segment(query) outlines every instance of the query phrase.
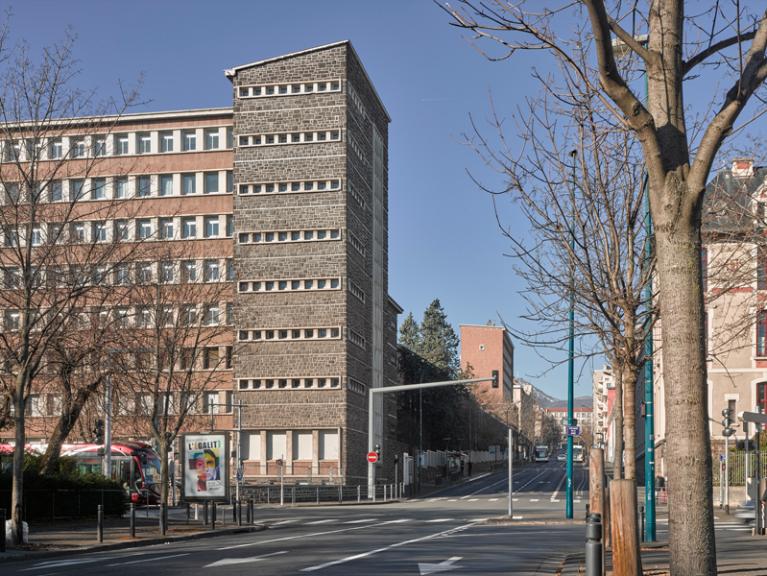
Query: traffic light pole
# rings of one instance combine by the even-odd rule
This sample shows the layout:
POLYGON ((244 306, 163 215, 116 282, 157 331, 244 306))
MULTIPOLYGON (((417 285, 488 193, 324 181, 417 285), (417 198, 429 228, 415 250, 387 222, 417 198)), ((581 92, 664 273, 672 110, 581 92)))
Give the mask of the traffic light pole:
MULTIPOLYGON (((374 401, 375 395, 416 390, 421 389, 451 386, 462 385, 469 385, 487 382, 493 382, 493 387, 498 387, 499 377, 498 371, 494 370, 492 377, 434 382, 408 385, 401 385, 368 389, 368 452, 373 452, 375 449, 374 426, 375 421, 374 416, 374 401)), ((368 462, 368 499, 375 501, 375 463, 368 462)))
POLYGON ((112 457, 111 453, 112 435, 112 386, 111 375, 108 375, 105 382, 105 415, 104 438, 104 476, 111 479, 112 473, 112 457))

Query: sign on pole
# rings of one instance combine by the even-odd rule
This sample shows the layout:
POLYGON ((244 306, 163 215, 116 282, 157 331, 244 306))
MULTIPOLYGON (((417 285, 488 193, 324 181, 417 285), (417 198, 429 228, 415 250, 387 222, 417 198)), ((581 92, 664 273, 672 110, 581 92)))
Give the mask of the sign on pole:
POLYGON ((570 436, 578 436, 581 434, 581 430, 579 426, 568 426, 567 429, 567 435, 570 436))
POLYGON ((185 500, 189 501, 200 500, 229 500, 229 455, 228 434, 187 434, 183 436, 182 451, 182 492, 185 500))
POLYGON ((367 453, 367 459, 368 463, 374 464, 377 463, 378 459, 378 453, 374 451, 371 451, 367 453))

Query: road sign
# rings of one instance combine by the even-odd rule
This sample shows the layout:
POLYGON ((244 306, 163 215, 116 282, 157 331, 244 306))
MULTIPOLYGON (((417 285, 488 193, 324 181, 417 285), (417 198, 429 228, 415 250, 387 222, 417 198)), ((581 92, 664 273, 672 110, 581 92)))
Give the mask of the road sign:
POLYGON ((378 453, 374 451, 372 451, 367 453, 367 459, 368 463, 376 463, 378 460, 378 453))
POLYGON ((568 426, 567 429, 567 435, 570 436, 578 436, 581 434, 581 430, 579 426, 568 426))

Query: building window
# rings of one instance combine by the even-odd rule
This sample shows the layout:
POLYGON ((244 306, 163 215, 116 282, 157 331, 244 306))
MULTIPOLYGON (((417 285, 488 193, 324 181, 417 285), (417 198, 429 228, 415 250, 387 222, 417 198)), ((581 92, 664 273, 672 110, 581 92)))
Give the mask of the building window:
POLYGON ((97 242, 105 242, 108 240, 107 229, 107 224, 105 221, 93 222, 93 240, 97 242))
POLYGON ((197 236, 197 223, 195 217, 184 217, 181 221, 182 234, 181 235, 183 239, 195 239, 197 236))
POLYGON ((233 215, 226 215, 226 237, 230 238, 233 237, 234 233, 234 220, 233 215))
POLYGON ((236 278, 236 273, 233 259, 229 258, 230 259, 226 259, 226 281, 234 281, 236 278))
POLYGON ((238 340, 243 342, 254 341, 280 341, 303 340, 335 340, 340 339, 341 333, 340 327, 316 327, 314 328, 284 328, 266 329, 238 330, 238 340))
POLYGON ((151 134, 147 132, 140 132, 136 134, 136 146, 138 154, 147 154, 151 153, 151 134))
POLYGON ((215 150, 219 148, 219 129, 217 128, 204 129, 204 150, 215 150))
POLYGON ((277 182, 243 183, 238 185, 238 195, 268 195, 290 193, 323 192, 324 191, 339 191, 341 188, 341 179, 324 180, 289 181, 277 182))
POLYGON ((92 136, 92 148, 94 157, 100 157, 105 156, 107 152, 106 145, 106 137, 102 135, 92 136))
POLYGON ((58 180, 54 180, 49 182, 49 202, 59 202, 63 201, 63 191, 62 182, 58 180))
POLYGON ((20 314, 18 310, 6 310, 4 313, 4 326, 5 330, 11 331, 18 330, 20 325, 20 314))
POLYGON ((193 173, 185 173, 181 175, 182 183, 182 195, 188 195, 196 193, 196 175, 193 173))
POLYGON ((186 304, 181 307, 181 320, 184 326, 191 326, 197 324, 197 309, 196 305, 192 304, 186 304))
POLYGON ((226 171, 226 192, 231 194, 234 190, 233 171, 226 171))
POLYGON ((147 284, 151 283, 153 278, 152 269, 152 263, 136 263, 136 281, 140 284, 147 284))
POLYGON ((225 310, 225 321, 227 325, 234 325, 234 303, 226 303, 225 310))
POLYGON ((321 241, 338 240, 341 238, 340 229, 324 229, 316 230, 311 230, 270 231, 262 232, 243 232, 238 234, 238 240, 239 244, 264 243, 302 242, 313 241, 321 241))
POLYGON ((164 174, 159 176, 159 196, 171 196, 173 193, 173 176, 169 174, 164 174))
POLYGON ((128 219, 119 219, 115 221, 115 238, 121 240, 128 240, 130 236, 129 223, 128 219))
POLYGON ((204 310, 203 319, 204 324, 208 326, 214 326, 219 324, 220 320, 220 309, 218 305, 207 305, 204 310))
POLYGON ((324 143, 322 142, 336 142, 341 140, 341 131, 336 129, 326 130, 306 132, 292 132, 261 134, 248 134, 239 136, 238 143, 240 147, 250 147, 295 144, 324 143))
POLYGON ((203 406, 202 411, 206 414, 219 414, 218 397, 218 392, 205 392, 203 395, 203 406))
POLYGON ((139 219, 136 221, 137 237, 140 239, 149 239, 152 235, 152 224, 151 219, 139 219))
MULTIPOLYGON (((63 145, 62 140, 59 138, 50 141, 48 147, 48 158, 52 160, 58 159, 62 159, 63 149, 63 145)), ((6 151, 8 148, 10 143, 6 143, 6 151)))
POLYGON ((761 408, 762 414, 767 413, 767 382, 757 383, 757 406, 761 408))
POLYGON ((182 148, 183 151, 196 151, 196 130, 185 130, 181 132, 182 148))
POLYGON ((204 194, 219 193, 219 181, 218 172, 204 172, 204 194))
POLYGON ((318 278, 302 279, 280 280, 271 280, 239 281, 238 286, 238 292, 270 292, 324 290, 336 290, 340 289, 341 283, 341 279, 337 277, 335 278, 318 278))
POLYGON ((197 274, 197 268, 196 261, 192 260, 181 261, 181 273, 183 282, 196 282, 198 277, 197 274))
POLYGON ((204 238, 219 237, 219 216, 204 216, 204 238))
POLYGON ((91 196, 93 200, 101 200, 106 199, 106 178, 95 178, 91 180, 91 196))
POLYGON ((203 368, 209 370, 218 368, 219 363, 219 351, 218 347, 206 347, 203 351, 203 368))
POLYGON ((160 263, 160 281, 163 283, 173 283, 175 279, 175 267, 173 262, 166 261, 160 263))
POLYGON ((757 357, 767 357, 767 310, 759 310, 757 313, 756 354, 757 357))
POLYGON ((73 223, 70 228, 70 237, 71 241, 78 243, 82 243, 86 241, 85 223, 73 223))
POLYGON ((174 219, 171 217, 164 218, 159 218, 158 223, 159 234, 161 239, 165 240, 169 240, 174 238, 174 219))
POLYGON ((72 158, 84 158, 86 155, 86 151, 85 140, 82 138, 75 139, 70 139, 70 154, 72 158))
POLYGON ((114 155, 127 155, 129 152, 129 134, 116 134, 114 138, 114 155))
POLYGON ((163 131, 159 133, 160 151, 163 153, 174 152, 174 139, 172 131, 163 131))
POLYGON ((70 200, 74 201, 81 200, 84 196, 84 179, 74 179, 69 181, 70 200))
POLYGON ((348 329, 348 340, 363 349, 366 349, 366 338, 356 331, 352 329, 348 329))
POLYGON ((114 180, 115 193, 114 196, 118 199, 122 199, 127 198, 128 194, 128 177, 119 177, 114 180))
POLYGON ((218 260, 205 260, 203 267, 203 274, 205 282, 216 282, 220 280, 220 269, 218 260))
POLYGON ((339 460, 339 440, 338 431, 334 430, 319 430, 319 460, 339 460))
POLYGON ((151 193, 151 177, 147 175, 137 176, 136 182, 137 190, 137 197, 149 197, 151 193))

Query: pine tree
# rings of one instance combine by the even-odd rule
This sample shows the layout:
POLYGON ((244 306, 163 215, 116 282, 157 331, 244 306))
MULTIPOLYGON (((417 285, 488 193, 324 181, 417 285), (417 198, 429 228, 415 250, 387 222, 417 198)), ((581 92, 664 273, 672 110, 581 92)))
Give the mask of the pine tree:
POLYGON ((414 318, 411 311, 404 320, 400 328, 400 334, 399 343, 414 352, 418 352, 421 345, 421 338, 420 327, 414 318))
POLYGON ((435 299, 425 311, 421 327, 421 344, 419 354, 426 360, 438 368, 447 371, 453 378, 459 373, 460 365, 458 353, 458 346, 459 340, 454 330, 447 320, 446 314, 440 303, 439 299, 435 299))

